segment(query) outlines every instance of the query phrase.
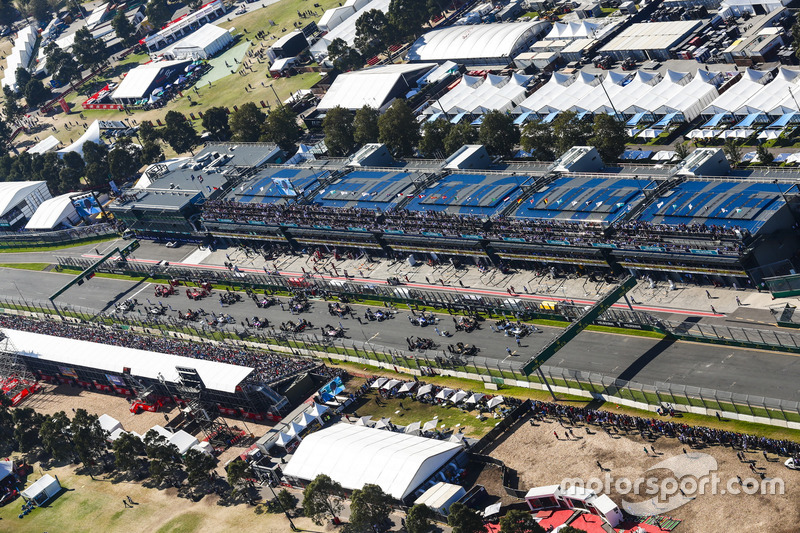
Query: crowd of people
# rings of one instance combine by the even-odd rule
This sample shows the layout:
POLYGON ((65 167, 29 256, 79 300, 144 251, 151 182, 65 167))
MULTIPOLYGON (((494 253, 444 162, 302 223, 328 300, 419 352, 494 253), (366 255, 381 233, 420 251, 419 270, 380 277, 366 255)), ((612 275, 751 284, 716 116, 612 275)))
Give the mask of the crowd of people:
POLYGON ((268 384, 292 375, 317 368, 320 364, 310 359, 289 357, 283 355, 248 349, 239 346, 192 342, 174 338, 148 335, 129 330, 83 324, 79 325, 53 319, 44 320, 16 315, 0 314, 0 328, 4 328, 78 340, 169 354, 198 359, 208 360, 253 368, 254 372, 247 379, 252 382, 268 384))
POLYGON ((643 246, 656 246, 670 252, 688 252, 694 248, 707 249, 711 246, 716 253, 721 255, 738 254, 744 249, 749 233, 746 229, 702 224, 655 224, 642 221, 626 221, 608 226, 596 222, 510 218, 500 217, 489 220, 471 215, 455 214, 442 211, 415 211, 394 208, 383 212, 357 207, 339 208, 294 204, 288 205, 245 203, 229 200, 208 201, 204 206, 204 220, 229 220, 244 224, 253 221, 275 224, 294 224, 307 227, 315 226, 336 229, 361 228, 371 231, 401 231, 408 234, 439 233, 445 236, 475 235, 489 240, 520 239, 529 242, 550 242, 555 240, 570 245, 606 245, 618 248, 639 248, 643 246))

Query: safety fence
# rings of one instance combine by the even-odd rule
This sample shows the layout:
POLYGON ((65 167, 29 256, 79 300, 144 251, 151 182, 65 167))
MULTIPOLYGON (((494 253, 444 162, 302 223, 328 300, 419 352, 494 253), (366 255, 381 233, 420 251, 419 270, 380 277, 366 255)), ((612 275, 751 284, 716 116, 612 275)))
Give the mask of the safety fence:
POLYGON ((52 246, 73 245, 115 235, 117 233, 112 224, 103 223, 94 225, 50 232, 0 232, 0 250, 6 250, 52 246))
POLYGON ((614 402, 645 409, 670 403, 676 410, 712 415, 718 412, 736 419, 800 429, 800 402, 657 381, 648 383, 624 380, 598 373, 548 366, 540 367, 546 382, 537 374, 525 375, 520 370, 523 362, 481 356, 467 357, 452 356, 445 351, 412 352, 379 345, 374 342, 343 338, 328 338, 315 333, 288 333, 271 329, 258 330, 229 324, 211 327, 203 323, 187 323, 173 317, 150 318, 142 315, 119 315, 103 314, 95 310, 69 305, 54 306, 49 302, 25 301, 0 297, 0 311, 23 311, 48 315, 59 314, 81 320, 117 325, 122 328, 133 328, 144 333, 185 338, 191 340, 231 343, 299 356, 344 360, 419 375, 440 375, 483 382, 494 387, 506 386, 544 390, 550 384, 557 392, 614 402))

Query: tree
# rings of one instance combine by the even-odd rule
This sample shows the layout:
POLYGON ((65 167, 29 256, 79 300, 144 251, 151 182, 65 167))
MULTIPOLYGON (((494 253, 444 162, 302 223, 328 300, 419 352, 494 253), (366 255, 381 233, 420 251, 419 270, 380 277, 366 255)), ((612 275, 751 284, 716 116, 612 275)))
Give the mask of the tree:
POLYGON ((369 532, 373 531, 373 526, 383 525, 388 519, 391 509, 391 499, 389 495, 385 494, 379 486, 374 484, 365 484, 362 489, 357 489, 352 492, 350 510, 351 511, 350 522, 356 529, 369 532))
POLYGON ((730 164, 734 167, 738 166, 741 161, 742 157, 742 151, 740 146, 736 143, 735 139, 728 138, 723 146, 723 150, 730 164))
POLYGON ((603 162, 610 164, 615 163, 620 157, 625 150, 628 137, 624 122, 610 115, 604 114, 599 114, 595 116, 592 130, 593 136, 588 140, 589 144, 595 147, 600 155, 603 162))
POLYGON ((406 523, 405 528, 408 533, 430 533, 432 529, 432 524, 431 520, 435 516, 435 512, 429 507, 423 504, 414 504, 408 511, 406 515, 406 523))
POLYGON ((39 79, 31 79, 24 88, 24 95, 29 108, 36 108, 50 98, 51 93, 39 79))
POLYGON ((38 21, 43 22, 52 18, 52 8, 47 0, 31 0, 27 4, 27 10, 28 14, 34 17, 38 21))
POLYGON ((180 154, 190 150, 193 153, 192 149, 199 143, 199 137, 190 120, 186 118, 183 114, 175 111, 168 111, 165 116, 165 127, 162 132, 163 138, 176 153, 180 154))
POLYGON ((452 154, 463 146, 469 144, 474 144, 478 139, 478 132, 468 123, 461 123, 452 126, 444 141, 445 152, 448 156, 452 154))
POLYGON ((395 35, 395 30, 385 13, 377 9, 371 9, 360 16, 356 22, 356 37, 354 41, 355 46, 363 56, 367 57, 372 56, 392 43, 395 35))
POLYGON ((44 416, 36 412, 30 408, 17 408, 12 411, 12 418, 14 425, 14 437, 18 450, 24 453, 28 453, 34 450, 40 446, 39 432, 41 427, 45 420, 44 416))
POLYGON ((114 148, 109 151, 108 156, 108 165, 110 174, 113 179, 121 184, 138 171, 141 166, 141 148, 133 143, 129 137, 122 137, 115 143, 114 148))
POLYGON ((481 516, 474 510, 460 503, 457 502, 452 504, 449 511, 448 522, 452 529, 453 533, 481 533, 484 528, 483 522, 481 516))
POLYGON ((555 145, 555 137, 552 126, 539 120, 534 120, 527 123, 522 129, 520 142, 523 150, 530 152, 533 158, 540 161, 553 161, 555 158, 554 143, 555 145))
POLYGON ((82 78, 82 73, 78 62, 73 58, 72 54, 66 52, 54 43, 50 43, 45 49, 46 57, 45 67, 52 76, 53 79, 63 84, 80 81, 82 78))
POLYGON ((229 463, 226 467, 227 478, 228 482, 232 487, 236 487, 240 485, 244 485, 250 483, 248 478, 252 476, 252 472, 248 463, 247 463, 240 458, 237 458, 229 463))
POLYGON ((324 474, 320 474, 310 483, 305 488, 303 495, 303 508, 305 516, 309 517, 316 525, 321 525, 325 517, 329 515, 334 519, 343 509, 344 491, 340 484, 334 481, 328 476, 324 474))
POLYGON ((83 27, 75 32, 75 38, 72 49, 72 52, 80 64, 93 71, 106 63, 110 54, 109 49, 102 39, 95 39, 87 28, 83 27))
POLYGON ((229 116, 229 126, 232 133, 232 140, 243 142, 257 142, 261 134, 261 128, 266 120, 266 115, 259 110, 254 103, 249 102, 242 105, 229 116))
POLYGON ((675 145, 675 154, 679 160, 684 160, 688 156, 690 152, 690 148, 688 142, 682 142, 675 145))
POLYGON ((202 125, 205 130, 209 132, 214 139, 218 141, 226 141, 230 139, 231 133, 228 120, 228 111, 223 107, 212 107, 204 112, 202 120, 202 125))
POLYGON ((5 155, 8 151, 9 147, 11 147, 11 137, 12 131, 9 125, 6 120, 0 118, 0 156, 5 155))
POLYGON ((111 24, 121 42, 127 47, 133 46, 137 42, 135 33, 136 31, 134 27, 125 14, 124 10, 120 9, 112 20, 111 24))
POLYGON ((49 417, 43 422, 40 428, 39 433, 43 449, 52 456, 57 461, 61 461, 69 459, 73 456, 73 450, 70 431, 71 421, 64 411, 60 411, 49 417))
POLYGON ((76 413, 71 424, 71 430, 73 437, 74 448, 76 453, 84 465, 90 465, 107 449, 107 432, 101 428, 98 415, 90 414, 85 409, 77 409, 76 413))
POLYGON ((184 456, 183 460, 186 470, 188 484, 192 487, 198 486, 208 480, 209 475, 216 465, 216 460, 211 456, 205 453, 195 449, 190 449, 184 456))
POLYGON ((23 107, 18 102, 18 96, 7 86, 3 86, 3 112, 5 116, 5 120, 12 123, 21 118, 25 111, 23 107))
POLYGON ((375 109, 367 105, 356 111, 353 122, 353 132, 356 145, 361 146, 365 144, 377 142, 379 137, 379 129, 378 124, 379 112, 375 109))
POLYGON ((427 158, 443 158, 449 154, 445 154, 445 140, 453 125, 448 120, 440 118, 432 122, 427 122, 423 125, 418 150, 427 158))
POLYGON ((123 472, 135 472, 139 470, 140 466, 140 462, 139 458, 146 454, 145 446, 141 438, 134 434, 126 432, 124 432, 112 443, 112 448, 115 458, 115 465, 117 469, 123 472))
POLYGON ((145 13, 150 24, 157 30, 161 29, 165 23, 169 21, 171 16, 171 12, 168 6, 166 0, 150 0, 147 4, 145 13))
POLYGON ((412 155, 419 138, 419 132, 418 125, 412 111, 403 99, 397 99, 382 116, 378 118, 379 141, 385 144, 393 154, 400 157, 412 155))
POLYGON ((149 142, 154 142, 158 141, 161 137, 161 132, 154 127, 151 122, 147 121, 141 124, 138 129, 136 133, 142 144, 149 142))
POLYGON ((538 524, 530 512, 519 510, 510 510, 506 515, 501 518, 499 522, 500 526, 500 533, 545 533, 544 528, 538 524))
POLYGON ((144 436, 145 452, 149 462, 149 472, 152 479, 159 485, 166 480, 175 484, 183 468, 178 448, 173 444, 169 443, 162 435, 151 429, 144 436))
POLYGON ((553 133, 555 137, 555 155, 558 157, 574 146, 585 145, 591 135, 591 130, 592 126, 587 122, 578 119, 576 113, 572 112, 565 112, 560 114, 553 122, 553 133))
POLYGON ((79 153, 75 152, 68 152, 63 155, 63 164, 59 172, 59 184, 58 188, 61 193, 76 191, 80 186, 80 178, 84 175, 85 167, 83 159, 79 153))
POLYGON ((27 84, 32 78, 31 74, 30 74, 26 68, 20 66, 16 68, 16 74, 15 72, 17 86, 20 88, 24 88, 27 84))
POLYGON ((302 136, 302 130, 297 121, 297 115, 287 106, 281 105, 270 112, 262 126, 262 133, 261 140, 275 143, 282 149, 287 152, 293 152, 296 144, 302 136))
MULTIPOLYGON (((0 401, 0 428, 0 455, 5 457, 8 456, 15 446, 16 442, 15 437, 15 427, 11 411, 4 407, 1 399, 0 401)), ((2 397, 8 399, 10 404, 10 399, 4 395, 0 395, 2 397)))
POLYGON ((277 493, 275 498, 268 503, 267 511, 274 514, 284 512, 288 513, 297 507, 297 498, 285 489, 283 489, 277 493))
POLYGON ((103 188, 107 187, 110 173, 108 161, 108 147, 103 143, 95 143, 91 141, 87 141, 83 146, 83 158, 85 162, 85 176, 88 183, 91 187, 99 188, 103 188))
POLYGON ((152 141, 146 141, 148 142, 143 142, 140 157, 141 164, 148 165, 156 163, 164 159, 163 152, 159 143, 152 141))
POLYGON ((584 531, 568 525, 564 527, 559 530, 559 533, 584 533, 584 531))
POLYGON ((756 152, 759 162, 764 165, 771 165, 773 162, 775 157, 767 148, 764 144, 759 144, 756 149, 756 152))
POLYGON ((398 38, 409 41, 417 36, 420 32, 423 25, 429 19, 428 7, 423 0, 391 0, 387 12, 389 21, 395 29, 398 38))
POLYGON ((792 26, 793 46, 796 57, 800 58, 800 19, 792 26))
POLYGON ((519 130, 513 122, 513 117, 502 112, 495 110, 484 114, 479 133, 479 142, 485 146, 488 152, 492 155, 497 155, 503 157, 507 157, 511 155, 512 151, 519 141, 520 137, 519 130))
POLYGON ((340 106, 328 110, 322 124, 325 137, 325 143, 330 154, 336 156, 344 156, 349 154, 355 146, 353 122, 353 114, 348 110, 340 106))
POLYGON ((343 72, 360 69, 364 64, 364 58, 355 48, 351 47, 341 38, 335 38, 329 45, 327 51, 328 57, 333 63, 336 69, 343 72))

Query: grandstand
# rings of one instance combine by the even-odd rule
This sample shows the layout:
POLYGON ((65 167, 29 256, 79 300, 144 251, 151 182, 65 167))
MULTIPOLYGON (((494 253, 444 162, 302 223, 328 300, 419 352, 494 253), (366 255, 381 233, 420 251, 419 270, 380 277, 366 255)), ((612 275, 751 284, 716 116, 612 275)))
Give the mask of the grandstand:
POLYGON ((328 185, 313 198, 312 203, 329 208, 358 208, 382 211, 386 211, 394 208, 406 198, 415 195, 418 182, 424 180, 424 176, 413 173, 391 170, 355 170, 346 174, 338 180, 328 185))
POLYGON ((243 203, 253 203, 258 204, 295 202, 306 198, 307 193, 311 191, 323 180, 328 177, 329 172, 324 170, 297 168, 270 167, 262 170, 234 189, 226 198, 243 203))
POLYGON ((452 214, 479 216, 491 216, 501 207, 516 203, 523 194, 523 186, 531 183, 534 179, 524 175, 471 172, 458 172, 444 175, 420 194, 413 197, 405 208, 412 211, 437 211, 452 214))

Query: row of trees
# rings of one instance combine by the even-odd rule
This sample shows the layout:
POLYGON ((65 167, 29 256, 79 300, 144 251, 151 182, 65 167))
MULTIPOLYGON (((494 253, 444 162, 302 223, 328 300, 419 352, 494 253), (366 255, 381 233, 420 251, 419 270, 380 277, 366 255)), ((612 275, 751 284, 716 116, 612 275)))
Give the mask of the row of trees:
POLYGON ((563 113, 551 124, 535 121, 529 123, 520 131, 513 122, 513 117, 498 111, 492 111, 483 115, 483 120, 478 130, 467 123, 453 124, 444 119, 424 123, 420 129, 412 112, 403 99, 399 99, 380 117, 375 110, 365 107, 354 113, 340 107, 329 110, 323 122, 326 144, 331 154, 341 156, 348 154, 356 147, 368 142, 380 142, 386 144, 396 156, 411 156, 417 148, 424 157, 435 158, 446 157, 465 144, 478 143, 485 145, 490 154, 506 157, 519 145, 539 160, 552 160, 573 146, 591 144, 597 148, 605 162, 615 162, 625 149, 627 135, 623 124, 607 115, 598 115, 593 122, 578 120, 575 113, 563 113))

